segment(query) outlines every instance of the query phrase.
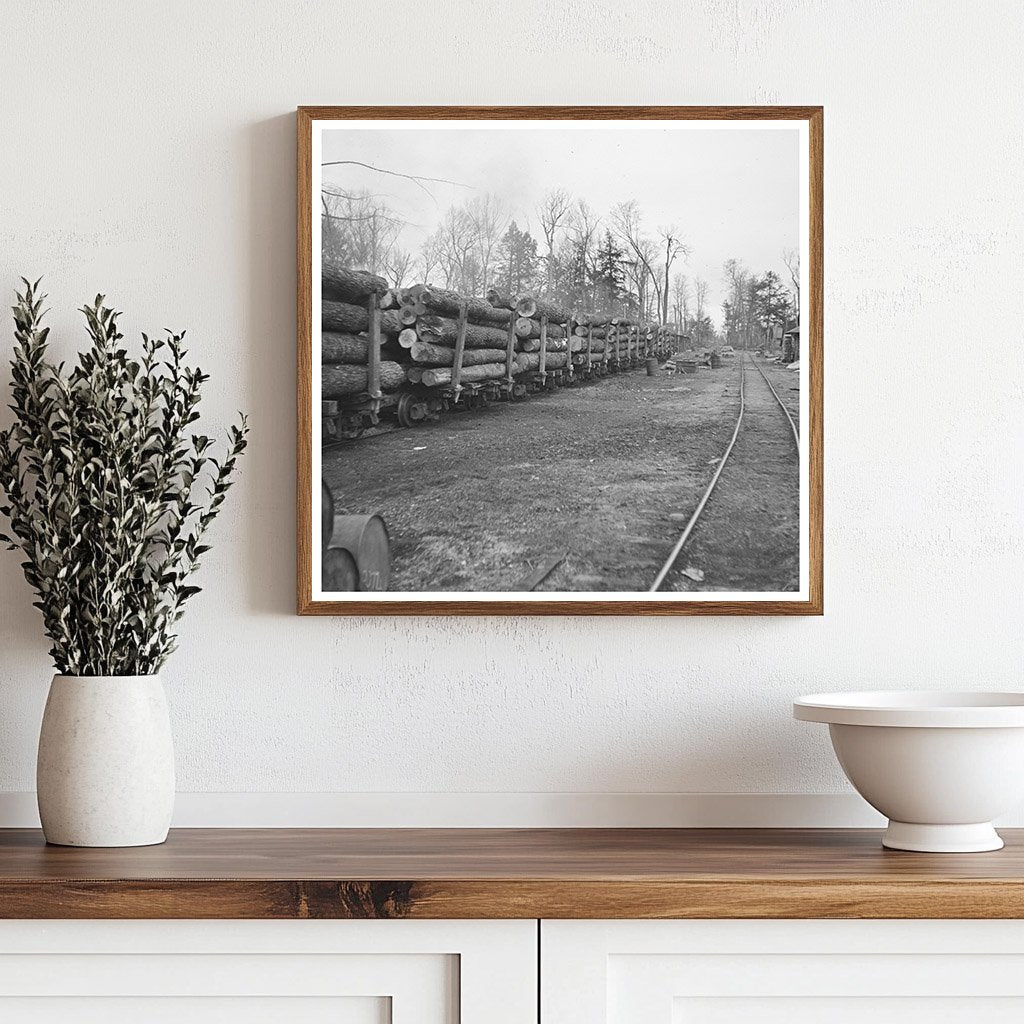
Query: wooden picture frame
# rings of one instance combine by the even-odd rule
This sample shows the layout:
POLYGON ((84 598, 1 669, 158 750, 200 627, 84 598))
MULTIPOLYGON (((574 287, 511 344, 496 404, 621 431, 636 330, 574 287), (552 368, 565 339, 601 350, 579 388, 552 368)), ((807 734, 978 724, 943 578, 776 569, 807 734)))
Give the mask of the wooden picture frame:
MULTIPOLYGON (((506 107, 415 107, 303 106, 297 110, 298 204, 297 221, 297 611, 303 615, 818 615, 823 612, 823 110, 820 106, 624 107, 529 106, 506 107), (321 172, 314 164, 314 138, 325 122, 516 121, 546 122, 556 120, 571 122, 715 122, 722 127, 739 127, 731 122, 790 122, 800 134, 801 146, 806 146, 801 189, 804 265, 799 300, 798 360, 803 360, 801 422, 796 448, 801 449, 801 580, 798 594, 779 598, 717 597, 711 593, 683 598, 665 595, 604 597, 599 591, 544 597, 529 595, 472 596, 431 593, 428 598, 401 592, 327 597, 319 590, 319 566, 313 563, 320 550, 316 497, 319 486, 314 470, 314 435, 319 438, 321 409, 320 392, 319 322, 313 322, 314 295, 319 306, 319 284, 315 289, 313 247, 319 237, 319 208, 314 206, 314 183, 321 172), (314 338, 319 346, 314 359, 314 338)), ((370 309, 371 334, 376 314, 370 309)))

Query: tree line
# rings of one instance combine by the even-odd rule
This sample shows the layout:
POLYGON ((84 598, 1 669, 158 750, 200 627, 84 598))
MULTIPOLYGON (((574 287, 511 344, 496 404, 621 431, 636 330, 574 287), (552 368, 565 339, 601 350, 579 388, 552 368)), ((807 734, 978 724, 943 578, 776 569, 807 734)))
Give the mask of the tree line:
POLYGON ((788 287, 773 270, 756 275, 734 258, 725 263, 722 277, 729 297, 723 302, 720 332, 710 314, 707 281, 676 269, 692 253, 675 224, 646 231, 639 203, 633 200, 616 204, 607 215, 600 215, 585 201, 558 187, 547 192, 535 211, 537 234, 512 216, 500 198, 488 192, 451 206, 414 253, 398 244, 406 221, 387 203, 387 196, 364 189, 352 192, 325 185, 322 194, 322 235, 324 255, 383 276, 396 288, 427 281, 467 295, 485 295, 491 288, 505 296, 528 291, 570 308, 676 324, 702 345, 720 340, 752 345, 780 326, 784 330, 799 319, 799 259, 794 253, 783 254, 792 281, 788 287))
POLYGON ((727 296, 722 305, 722 334, 728 342, 750 348, 756 347, 766 339, 780 338, 799 323, 800 307, 800 254, 792 249, 783 252, 783 260, 790 278, 790 284, 788 288, 775 271, 769 270, 761 274, 751 273, 738 259, 727 260, 723 268, 724 282, 727 288, 727 296))

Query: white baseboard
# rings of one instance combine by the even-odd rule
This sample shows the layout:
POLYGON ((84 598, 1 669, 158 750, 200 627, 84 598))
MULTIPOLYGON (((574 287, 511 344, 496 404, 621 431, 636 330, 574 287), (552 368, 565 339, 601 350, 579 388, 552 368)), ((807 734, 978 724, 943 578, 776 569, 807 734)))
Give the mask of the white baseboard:
MULTIPOLYGON (((530 828, 585 827, 881 827, 885 821, 856 794, 548 793, 178 793, 174 821, 175 827, 363 827, 411 828, 422 827, 507 827, 530 828)), ((39 827, 34 793, 0 793, 0 827, 39 827)), ((1010 827, 1024 823, 1024 814, 1005 815, 997 824, 1010 827)))
MULTIPOLYGON (((180 827, 589 827, 847 827, 882 825, 884 821, 857 795, 636 793, 178 793, 173 825, 180 827)), ((0 793, 0 827, 39 827, 34 793, 0 793)))

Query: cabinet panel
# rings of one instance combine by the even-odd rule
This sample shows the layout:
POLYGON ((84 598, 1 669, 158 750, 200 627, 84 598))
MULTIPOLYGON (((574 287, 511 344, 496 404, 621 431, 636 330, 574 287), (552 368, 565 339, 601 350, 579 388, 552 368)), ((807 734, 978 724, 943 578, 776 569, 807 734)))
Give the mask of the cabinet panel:
POLYGON ((553 921, 542 924, 542 1024, 747 1024, 754 1019, 760 1024, 808 1024, 876 1021, 882 1024, 955 1024, 983 1018, 994 1021, 1024 1020, 1024 923, 980 921, 721 921, 585 922, 553 921))
POLYGON ((9 922, 0 922, 0 1019, 6 1024, 47 1024, 51 1021, 114 1024, 187 1024, 287 1022, 291 1024, 520 1024, 536 1024, 537 922, 272 921, 250 922, 9 922))
POLYGON ((713 999, 674 999, 670 1020, 675 1024, 834 1024, 977 1024, 1018 1024, 1024 1017, 1024 1004, 1019 1000, 968 997, 946 998, 896 998, 880 999, 866 997, 737 999, 726 997, 713 999))
POLYGON ((5 1021, 36 1024, 108 1024, 122 1021, 137 1024, 241 1024, 281 1024, 286 1021, 296 1024, 389 1024, 393 1019, 390 998, 330 997, 257 999, 245 997, 223 998, 163 997, 15 997, 0 1001, 5 1021))

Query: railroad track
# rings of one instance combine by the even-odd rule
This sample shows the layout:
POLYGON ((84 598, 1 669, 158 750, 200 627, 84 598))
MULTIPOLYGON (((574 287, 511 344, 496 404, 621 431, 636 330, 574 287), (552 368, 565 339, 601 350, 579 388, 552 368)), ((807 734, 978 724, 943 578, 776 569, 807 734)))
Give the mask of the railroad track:
MULTIPOLYGON (((773 398, 775 404, 786 418, 798 459, 800 452, 800 437, 798 428, 789 409, 768 377, 759 365, 743 353, 738 366, 740 400, 738 414, 730 440, 706 489, 651 586, 648 592, 656 592, 660 590, 676 565, 680 556, 694 532, 726 468, 741 435, 751 396, 748 392, 746 368, 747 362, 751 362, 773 398)), ((758 409, 758 416, 762 413, 764 409, 758 409)))
POLYGON ((792 431, 798 454, 800 451, 800 438, 798 428, 788 407, 782 399, 766 374, 757 362, 753 361, 754 366, 772 393, 786 417, 792 431))

